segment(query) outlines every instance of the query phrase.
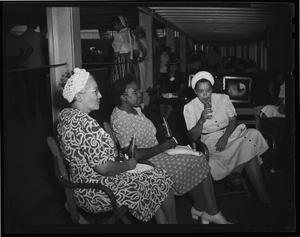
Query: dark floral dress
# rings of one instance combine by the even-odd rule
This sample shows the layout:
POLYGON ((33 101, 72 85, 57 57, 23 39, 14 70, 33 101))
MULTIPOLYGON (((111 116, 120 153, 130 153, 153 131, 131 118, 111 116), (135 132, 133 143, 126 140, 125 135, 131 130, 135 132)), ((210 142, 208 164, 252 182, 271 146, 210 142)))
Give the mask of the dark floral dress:
MULTIPOLYGON (((72 182, 89 183, 100 183, 110 188, 116 196, 118 206, 124 205, 128 206, 130 212, 138 219, 146 222, 152 218, 152 217, 160 207, 167 196, 173 184, 173 182, 170 177, 163 169, 155 168, 140 172, 125 172, 112 176, 104 176, 96 172, 93 168, 97 166, 102 165, 109 161, 115 161, 115 156, 114 143, 109 134, 104 131, 96 121, 87 114, 72 108, 67 108, 60 112, 57 130, 63 157, 69 162, 70 178, 72 182)), ((97 213, 111 210, 111 206, 109 198, 101 191, 90 189, 74 189, 73 192, 77 205, 88 212, 97 213)))

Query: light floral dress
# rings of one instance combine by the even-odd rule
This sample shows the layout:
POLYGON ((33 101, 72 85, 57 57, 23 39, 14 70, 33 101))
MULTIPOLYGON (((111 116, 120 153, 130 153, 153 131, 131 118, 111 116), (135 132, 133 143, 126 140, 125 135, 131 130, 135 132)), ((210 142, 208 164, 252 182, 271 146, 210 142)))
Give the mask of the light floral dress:
MULTIPOLYGON (((63 158, 69 162, 70 178, 71 182, 88 183, 100 183, 110 188, 115 195, 118 206, 124 205, 128 206, 129 210, 136 218, 146 222, 150 220, 163 203, 173 185, 173 182, 170 177, 163 169, 155 168, 141 172, 134 172, 128 171, 112 176, 104 176, 98 173, 93 169, 97 166, 102 165, 110 161, 115 161, 116 153, 115 155, 114 144, 109 134, 104 131, 96 121, 87 114, 72 108, 67 108, 60 113, 57 131, 63 158)), ((76 204, 87 212, 97 213, 111 210, 111 204, 109 198, 101 191, 93 189, 74 189, 73 192, 76 204)))
MULTIPOLYGON (((212 93, 211 99, 213 114, 213 119, 207 119, 203 125, 203 128, 201 136, 201 141, 205 143, 209 150, 210 157, 209 164, 211 168, 211 173, 214 180, 221 180, 239 166, 239 168, 248 161, 258 155, 259 163, 263 163, 259 157, 262 154, 269 148, 264 138, 258 130, 250 128, 246 130, 245 126, 237 126, 236 130, 233 132, 228 141, 226 148, 222 151, 216 151, 215 145, 219 139, 224 133, 229 122, 229 118, 237 115, 234 107, 228 96, 229 95, 212 93)), ((203 103, 196 97, 184 106, 184 111, 183 111, 186 124, 188 130, 192 129, 200 118, 204 107, 203 103)))
MULTIPOLYGON (((164 169, 172 178, 174 182, 174 187, 175 195, 182 195, 188 192, 205 179, 210 169, 204 155, 199 156, 195 155, 183 154, 170 155, 164 152, 148 159, 150 161, 157 167, 164 169)), ((127 113, 126 111, 121 110, 117 107, 115 107, 111 115, 111 126, 122 148, 129 146, 132 137, 135 132, 136 136, 136 144, 137 148, 150 148, 158 145, 158 141, 156 138, 156 129, 153 123, 142 113, 140 108, 135 108, 138 113, 137 115, 127 113)))

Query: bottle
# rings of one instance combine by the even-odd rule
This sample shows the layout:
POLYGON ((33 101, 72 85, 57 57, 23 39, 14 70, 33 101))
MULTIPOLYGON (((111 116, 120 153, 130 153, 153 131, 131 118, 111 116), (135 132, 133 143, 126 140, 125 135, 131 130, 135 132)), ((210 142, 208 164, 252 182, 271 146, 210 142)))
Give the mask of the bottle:
POLYGON ((172 139, 173 137, 172 131, 171 131, 169 126, 164 117, 163 118, 165 129, 165 135, 166 139, 172 139))
MULTIPOLYGON (((204 104, 204 111, 206 108, 210 108, 211 110, 211 105, 207 102, 205 103, 204 104)), ((213 114, 211 112, 210 114, 209 112, 207 120, 208 119, 212 119, 213 114)))
POLYGON ((128 157, 131 158, 135 158, 135 152, 136 146, 135 148, 136 144, 136 135, 135 132, 132 138, 129 146, 127 152, 128 157))

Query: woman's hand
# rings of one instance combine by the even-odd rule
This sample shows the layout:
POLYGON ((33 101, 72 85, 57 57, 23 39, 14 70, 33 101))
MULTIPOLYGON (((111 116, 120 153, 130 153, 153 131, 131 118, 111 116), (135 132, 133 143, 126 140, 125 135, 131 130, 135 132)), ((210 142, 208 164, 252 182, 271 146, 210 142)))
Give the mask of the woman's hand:
POLYGON ((175 148, 176 147, 176 143, 174 139, 166 139, 166 141, 165 141, 159 145, 161 146, 160 147, 162 151, 163 152, 169 149, 175 148))
POLYGON ((127 160, 125 158, 124 161, 128 166, 130 171, 131 170, 132 170, 136 168, 137 162, 135 158, 131 158, 127 160))
POLYGON ((228 138, 227 137, 223 135, 223 137, 222 135, 218 141, 215 146, 217 151, 223 151, 226 147, 228 142, 228 138))

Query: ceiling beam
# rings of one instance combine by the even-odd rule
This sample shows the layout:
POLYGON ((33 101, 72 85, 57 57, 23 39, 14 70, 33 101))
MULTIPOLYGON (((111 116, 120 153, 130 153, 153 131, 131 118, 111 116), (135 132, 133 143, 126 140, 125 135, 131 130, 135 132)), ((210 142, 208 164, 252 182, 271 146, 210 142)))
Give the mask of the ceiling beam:
POLYGON ((194 39, 194 37, 193 37, 171 23, 164 18, 162 17, 158 14, 151 10, 150 8, 146 7, 138 7, 136 8, 148 15, 154 18, 162 23, 168 27, 174 30, 179 32, 181 34, 189 38, 194 39))

